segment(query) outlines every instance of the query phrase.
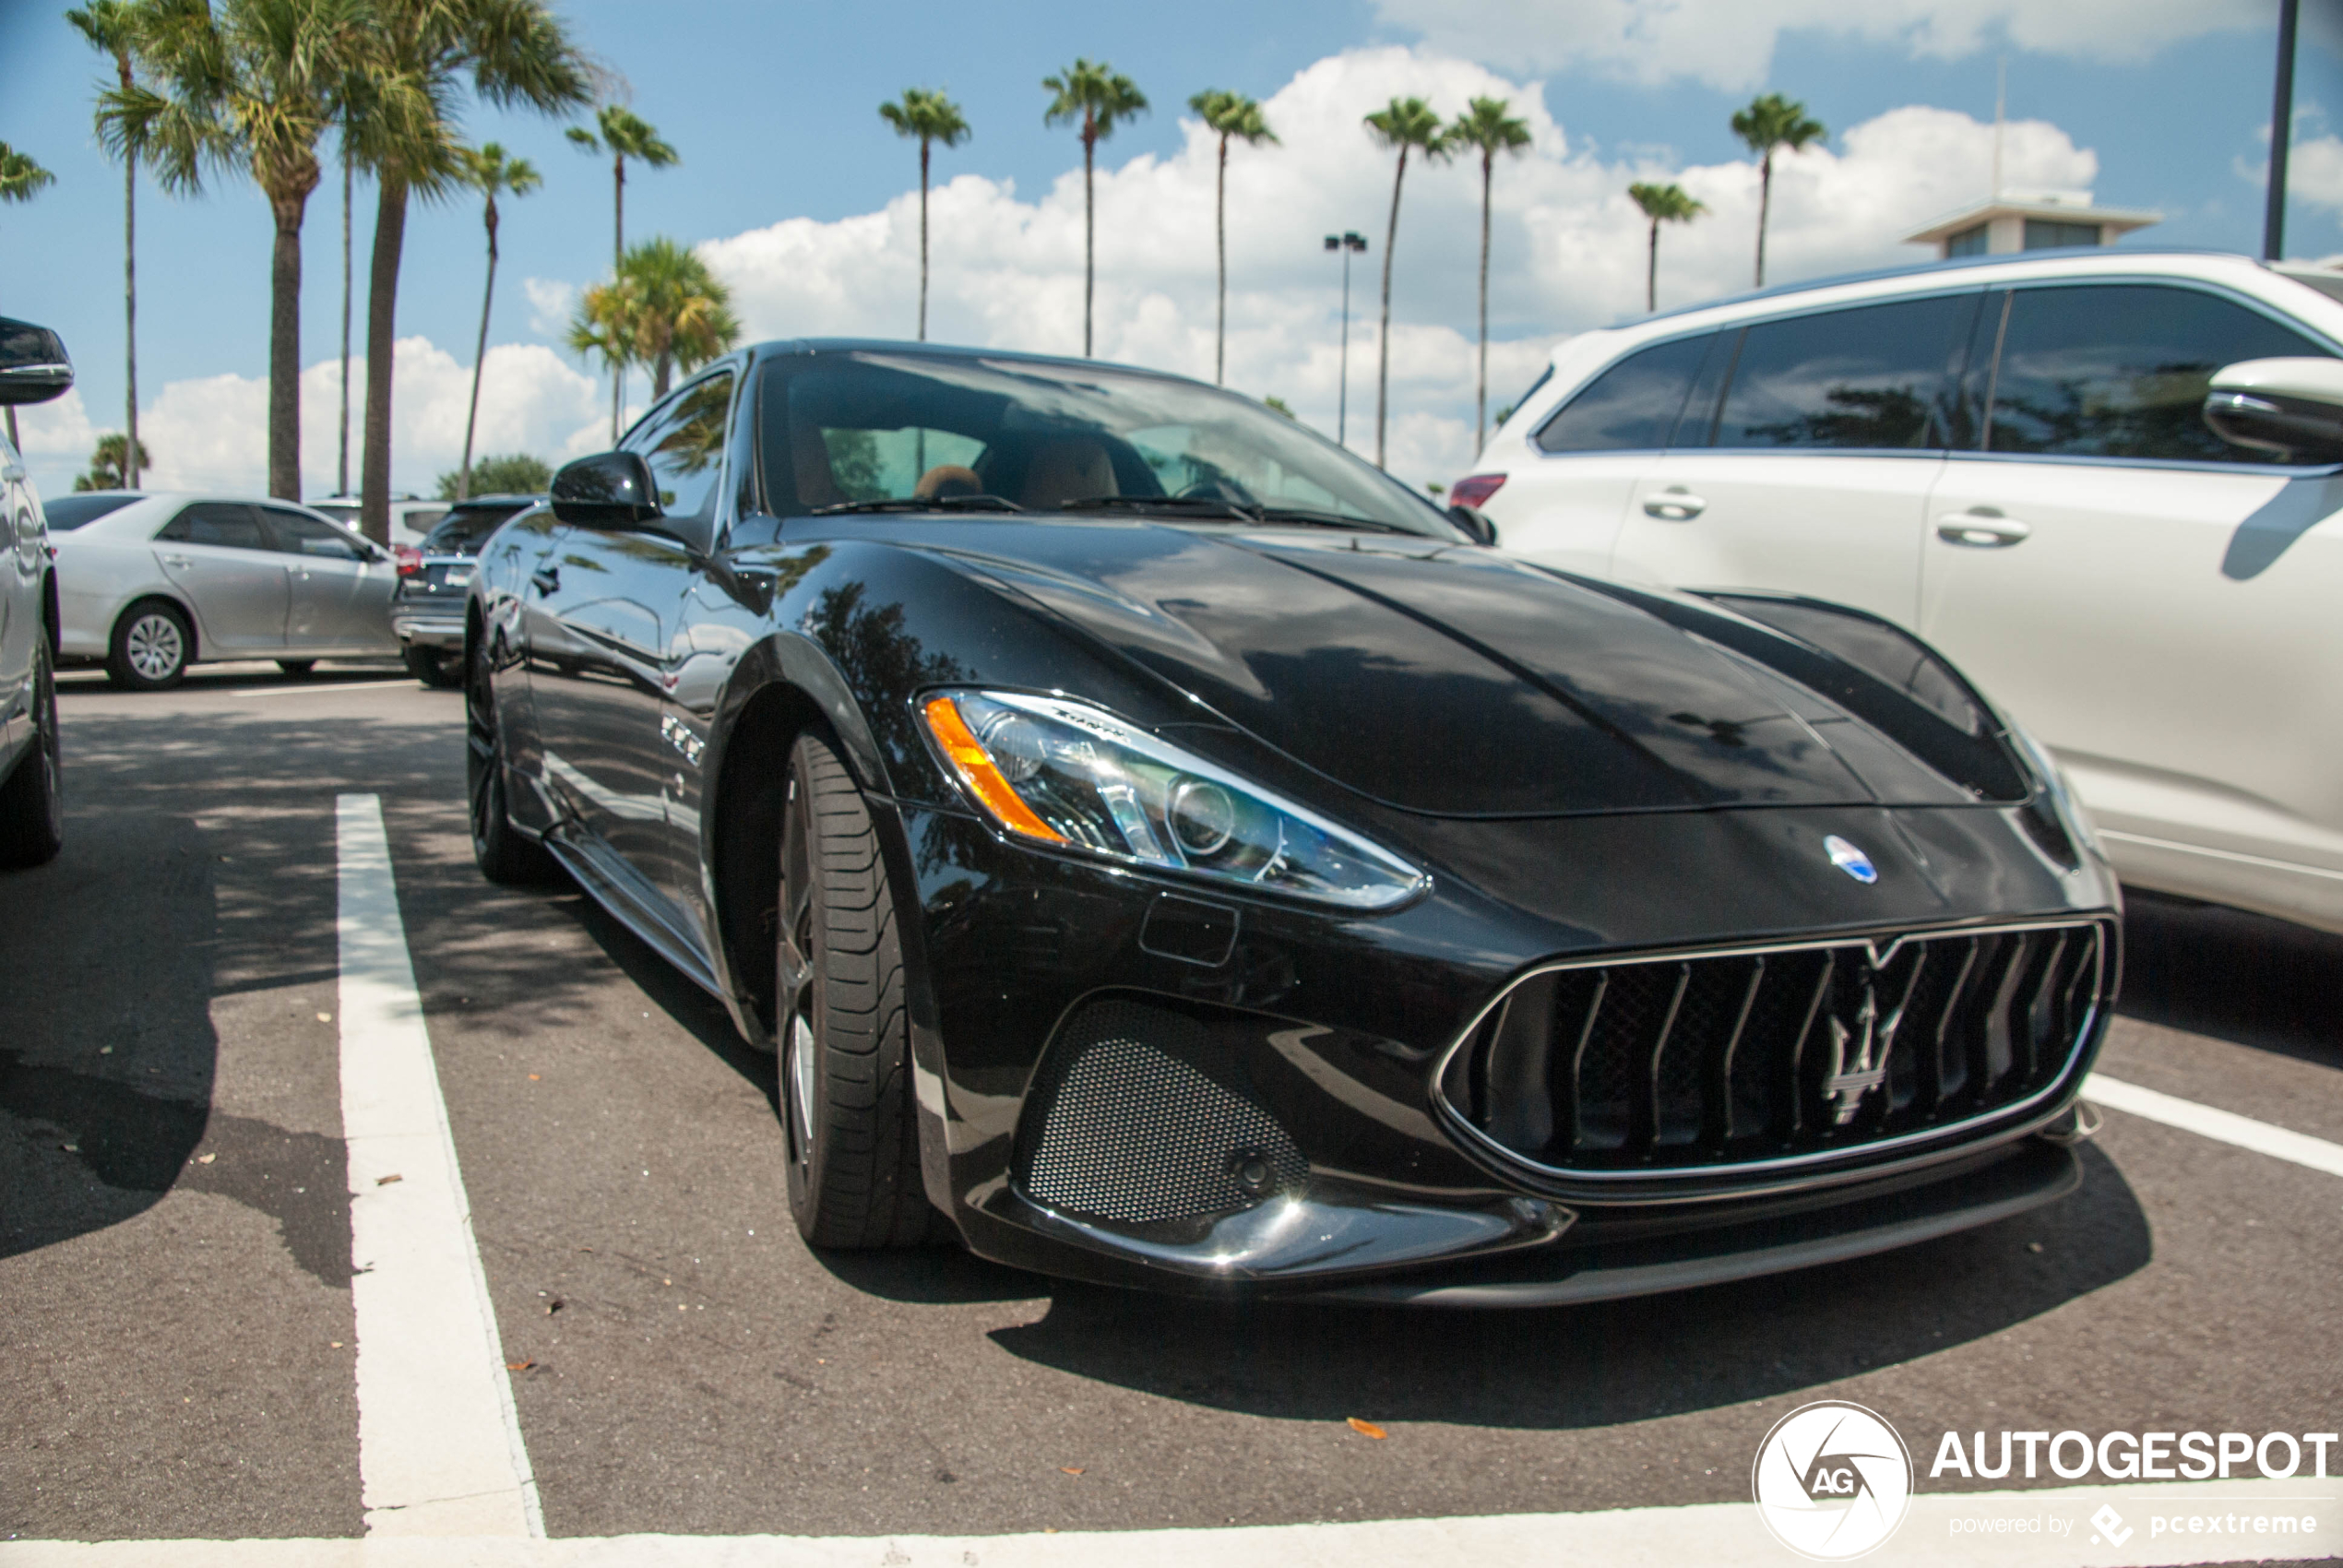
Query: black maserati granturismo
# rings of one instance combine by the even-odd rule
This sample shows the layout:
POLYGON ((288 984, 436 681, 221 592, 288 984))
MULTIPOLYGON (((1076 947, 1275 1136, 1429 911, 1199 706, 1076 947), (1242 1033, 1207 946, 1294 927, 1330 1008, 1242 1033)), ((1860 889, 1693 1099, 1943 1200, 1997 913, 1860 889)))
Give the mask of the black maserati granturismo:
POLYGON ((1439 507, 1274 410, 1194 381, 1092 362, 879 342, 799 341, 736 351, 657 402, 613 452, 575 462, 482 550, 465 628, 471 823, 480 866, 498 882, 565 873, 779 1054, 779 1158, 801 1231, 818 1248, 898 1247, 948 1232, 996 1261, 1114 1283, 1465 1305, 1587 1301, 1750 1277, 1920 1241, 2053 1201, 2080 1182, 2078 1099, 2119 974, 2118 890, 2048 756, 1931 650, 1878 619, 1806 599, 1654 592, 1554 573, 1506 556, 1478 513, 1439 507))

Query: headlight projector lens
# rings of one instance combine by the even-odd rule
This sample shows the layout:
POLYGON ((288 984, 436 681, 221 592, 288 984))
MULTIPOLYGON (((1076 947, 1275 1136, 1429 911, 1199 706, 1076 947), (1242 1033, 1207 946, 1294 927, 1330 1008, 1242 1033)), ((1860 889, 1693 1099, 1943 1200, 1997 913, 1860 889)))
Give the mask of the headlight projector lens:
POLYGON ((1172 796, 1172 827, 1181 848, 1187 855, 1198 858, 1210 857, 1228 846, 1235 831, 1236 806, 1226 790, 1208 781, 1187 778, 1175 787, 1172 796))

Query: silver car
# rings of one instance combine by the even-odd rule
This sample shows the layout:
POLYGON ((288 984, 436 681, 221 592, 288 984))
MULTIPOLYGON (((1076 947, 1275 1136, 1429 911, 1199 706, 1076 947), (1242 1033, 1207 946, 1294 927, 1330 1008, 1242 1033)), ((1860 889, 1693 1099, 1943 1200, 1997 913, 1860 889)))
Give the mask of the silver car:
POLYGON ((114 683, 137 690, 173 685, 196 661, 273 659, 289 673, 303 674, 320 659, 398 655, 401 647, 390 630, 388 610, 398 578, 390 553, 336 523, 289 502, 182 493, 88 492, 59 498, 48 506, 50 533, 55 548, 63 658, 103 663, 114 683))

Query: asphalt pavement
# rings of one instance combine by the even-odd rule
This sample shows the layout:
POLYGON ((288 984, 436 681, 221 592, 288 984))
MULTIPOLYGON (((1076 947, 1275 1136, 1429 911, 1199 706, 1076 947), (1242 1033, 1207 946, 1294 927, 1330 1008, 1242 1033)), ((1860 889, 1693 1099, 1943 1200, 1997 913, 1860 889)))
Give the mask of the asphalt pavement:
MULTIPOLYGON (((476 874, 465 833, 461 699, 374 668, 325 668, 304 682, 225 666, 163 695, 124 694, 86 674, 61 683, 69 804, 66 849, 53 865, 0 878, 0 1541, 352 1537, 363 1533, 349 1194, 339 1073, 336 797, 378 796, 410 952, 517 1413, 549 1535, 974 1535, 1549 1513, 1747 1501, 1755 1446, 1778 1416, 1813 1399, 1851 1399, 1890 1418, 1922 1464, 1945 1430, 2332 1431, 2343 1411, 2343 1178, 2114 1111, 2087 1151, 2083 1191, 2049 1209, 1943 1241, 1789 1277, 1600 1307, 1481 1313, 1195 1302, 1062 1283, 981 1263, 947 1245, 883 1257, 814 1254, 787 1215, 772 1061, 743 1047, 719 1009, 573 889, 499 890, 476 874)), ((2125 999, 2100 1065, 2111 1076, 2336 1143, 2343 1133, 2343 940, 2230 911, 2135 900, 2125 999)))

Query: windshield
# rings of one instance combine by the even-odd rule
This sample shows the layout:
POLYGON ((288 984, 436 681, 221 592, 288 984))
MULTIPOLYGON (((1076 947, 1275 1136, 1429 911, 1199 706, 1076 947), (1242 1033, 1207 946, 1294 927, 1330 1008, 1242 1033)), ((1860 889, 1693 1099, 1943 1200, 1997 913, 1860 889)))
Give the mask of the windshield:
POLYGON ((782 358, 767 362, 759 408, 764 468, 775 511, 793 516, 837 506, 936 502, 974 518, 1000 509, 1145 511, 1154 499, 1167 514, 1206 521, 1255 515, 1457 538, 1441 511, 1410 490, 1307 429, 1248 398, 1181 380, 1086 364, 861 350, 782 358))
POLYGON ((65 495, 44 503, 42 509, 47 527, 54 531, 72 530, 143 498, 137 492, 104 492, 65 495))
POLYGON ((504 522, 529 503, 479 506, 458 505, 433 529, 421 547, 427 553, 471 554, 504 522))

